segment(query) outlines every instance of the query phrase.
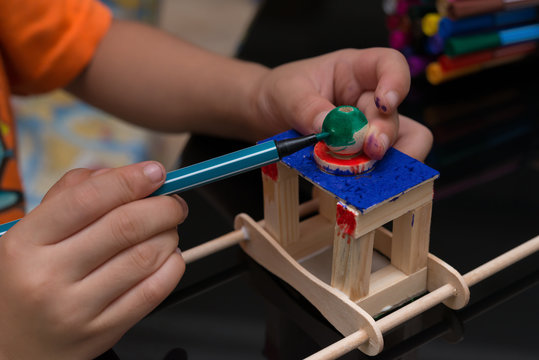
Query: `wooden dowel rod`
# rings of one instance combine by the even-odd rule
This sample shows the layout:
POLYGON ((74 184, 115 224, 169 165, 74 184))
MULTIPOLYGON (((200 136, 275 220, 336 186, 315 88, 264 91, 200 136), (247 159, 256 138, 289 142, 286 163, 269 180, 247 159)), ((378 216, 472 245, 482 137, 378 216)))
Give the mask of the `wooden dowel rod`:
MULTIPOLYGON (((240 229, 229 233, 187 250, 182 253, 185 263, 188 264, 227 248, 237 244, 242 241, 247 240, 242 230, 240 229)), ((308 215, 314 212, 318 209, 318 199, 313 199, 299 205, 299 215, 302 216, 308 215)), ((263 226, 264 222, 259 220, 258 224, 263 226)))
POLYGON ((307 360, 315 360, 336 359, 341 356, 357 348, 361 344, 369 340, 368 334, 364 330, 360 330, 355 332, 312 355, 304 359, 307 360))
POLYGON ((245 235, 242 229, 240 229, 229 233, 183 252, 182 251, 182 255, 186 264, 189 264, 200 259, 237 244, 240 242, 246 240, 245 235))
MULTIPOLYGON (((375 322, 382 333, 386 332, 432 307, 440 303, 452 295, 456 291, 451 285, 445 285, 426 295, 404 307, 375 322)), ((333 344, 306 358, 306 360, 323 360, 336 359, 341 356, 358 347, 369 339, 365 331, 361 329, 333 344)))
MULTIPOLYGON (((454 294, 456 290, 452 285, 446 284, 377 321, 376 324, 382 333, 386 332, 442 302, 454 294)), ((474 285, 488 277, 534 253, 539 250, 539 236, 537 236, 467 273, 463 277, 466 283, 469 287, 474 285)), ((361 329, 305 359, 312 360, 325 360, 336 359, 341 356, 358 347, 368 340, 366 332, 361 329)))
POLYGON ((412 318, 437 305, 455 294, 456 290, 453 286, 447 284, 433 291, 403 307, 389 314, 376 322, 377 325, 382 333, 384 333, 412 318))
POLYGON ((467 285, 470 287, 505 268, 517 262, 539 250, 539 236, 536 237, 516 247, 480 266, 464 275, 462 275, 467 285))

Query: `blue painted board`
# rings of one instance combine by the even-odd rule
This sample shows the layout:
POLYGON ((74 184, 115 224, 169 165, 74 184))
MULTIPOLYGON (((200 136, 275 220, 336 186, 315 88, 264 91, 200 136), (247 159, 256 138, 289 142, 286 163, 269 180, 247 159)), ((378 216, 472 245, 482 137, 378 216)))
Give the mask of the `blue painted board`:
MULTIPOLYGON (((438 178, 439 172, 393 148, 389 149, 384 158, 376 163, 374 169, 358 176, 338 176, 325 173, 320 170, 313 159, 313 145, 281 159, 285 164, 298 171, 300 175, 357 208, 360 212, 364 213, 376 205, 399 196, 408 190, 428 180, 438 178)), ((281 140, 301 136, 296 131, 290 130, 265 140, 281 140)))

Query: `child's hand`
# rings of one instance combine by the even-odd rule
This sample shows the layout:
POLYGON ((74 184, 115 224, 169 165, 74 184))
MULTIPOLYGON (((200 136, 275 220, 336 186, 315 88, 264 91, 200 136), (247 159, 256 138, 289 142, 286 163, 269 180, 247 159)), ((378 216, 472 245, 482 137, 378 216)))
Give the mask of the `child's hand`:
POLYGON ((178 196, 162 196, 145 198, 163 183, 166 171, 156 162, 146 162, 120 168, 94 171, 81 169, 72 171, 62 178, 49 192, 42 203, 5 234, 0 241, 0 358, 19 359, 74 359, 95 357, 109 348, 132 326, 152 310, 174 289, 184 272, 185 264, 181 255, 176 251, 178 243, 176 227, 187 216, 187 205, 178 196))
POLYGON ((262 127, 271 127, 282 130, 292 127, 305 134, 319 132, 324 118, 330 110, 339 105, 354 105, 364 112, 370 125, 363 150, 372 158, 380 159, 391 145, 421 160, 425 158, 432 144, 432 135, 427 128, 408 118, 400 116, 402 129, 399 129, 399 115, 397 108, 409 91, 410 81, 409 69, 405 59, 399 52, 390 49, 374 48, 362 50, 341 50, 311 59, 295 62, 281 66, 269 72, 260 82, 255 101, 262 127))

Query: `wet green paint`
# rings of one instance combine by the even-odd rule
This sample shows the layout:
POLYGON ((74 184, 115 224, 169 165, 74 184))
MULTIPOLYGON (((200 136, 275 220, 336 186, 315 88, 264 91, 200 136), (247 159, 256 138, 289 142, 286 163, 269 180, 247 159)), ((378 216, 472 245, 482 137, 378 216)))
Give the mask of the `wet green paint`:
POLYGON ((354 145, 356 141, 353 135, 366 126, 368 122, 364 114, 357 108, 350 106, 339 106, 329 112, 324 121, 322 127, 322 131, 330 134, 324 141, 328 146, 335 147, 344 147, 354 145))

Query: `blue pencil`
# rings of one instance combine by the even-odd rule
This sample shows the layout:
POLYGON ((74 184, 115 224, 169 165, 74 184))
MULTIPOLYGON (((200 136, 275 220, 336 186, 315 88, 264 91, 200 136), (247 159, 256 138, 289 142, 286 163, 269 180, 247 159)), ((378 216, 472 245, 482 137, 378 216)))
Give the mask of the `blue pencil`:
MULTIPOLYGON (((164 184, 149 196, 168 195, 181 192, 188 190, 242 173, 279 161, 283 157, 289 155, 301 149, 314 144, 320 140, 329 136, 329 133, 320 133, 296 138, 277 141, 272 140, 265 142, 228 154, 199 163, 172 171, 168 173, 164 184)), ((10 222, 0 225, 0 237, 15 224, 20 220, 15 220, 10 222)))
POLYGON ((498 27, 499 28, 533 21, 533 20, 537 19, 537 8, 533 7, 507 11, 490 14, 465 18, 457 20, 453 20, 449 18, 442 18, 438 26, 438 35, 445 39, 453 36, 479 31, 491 30, 498 27))

